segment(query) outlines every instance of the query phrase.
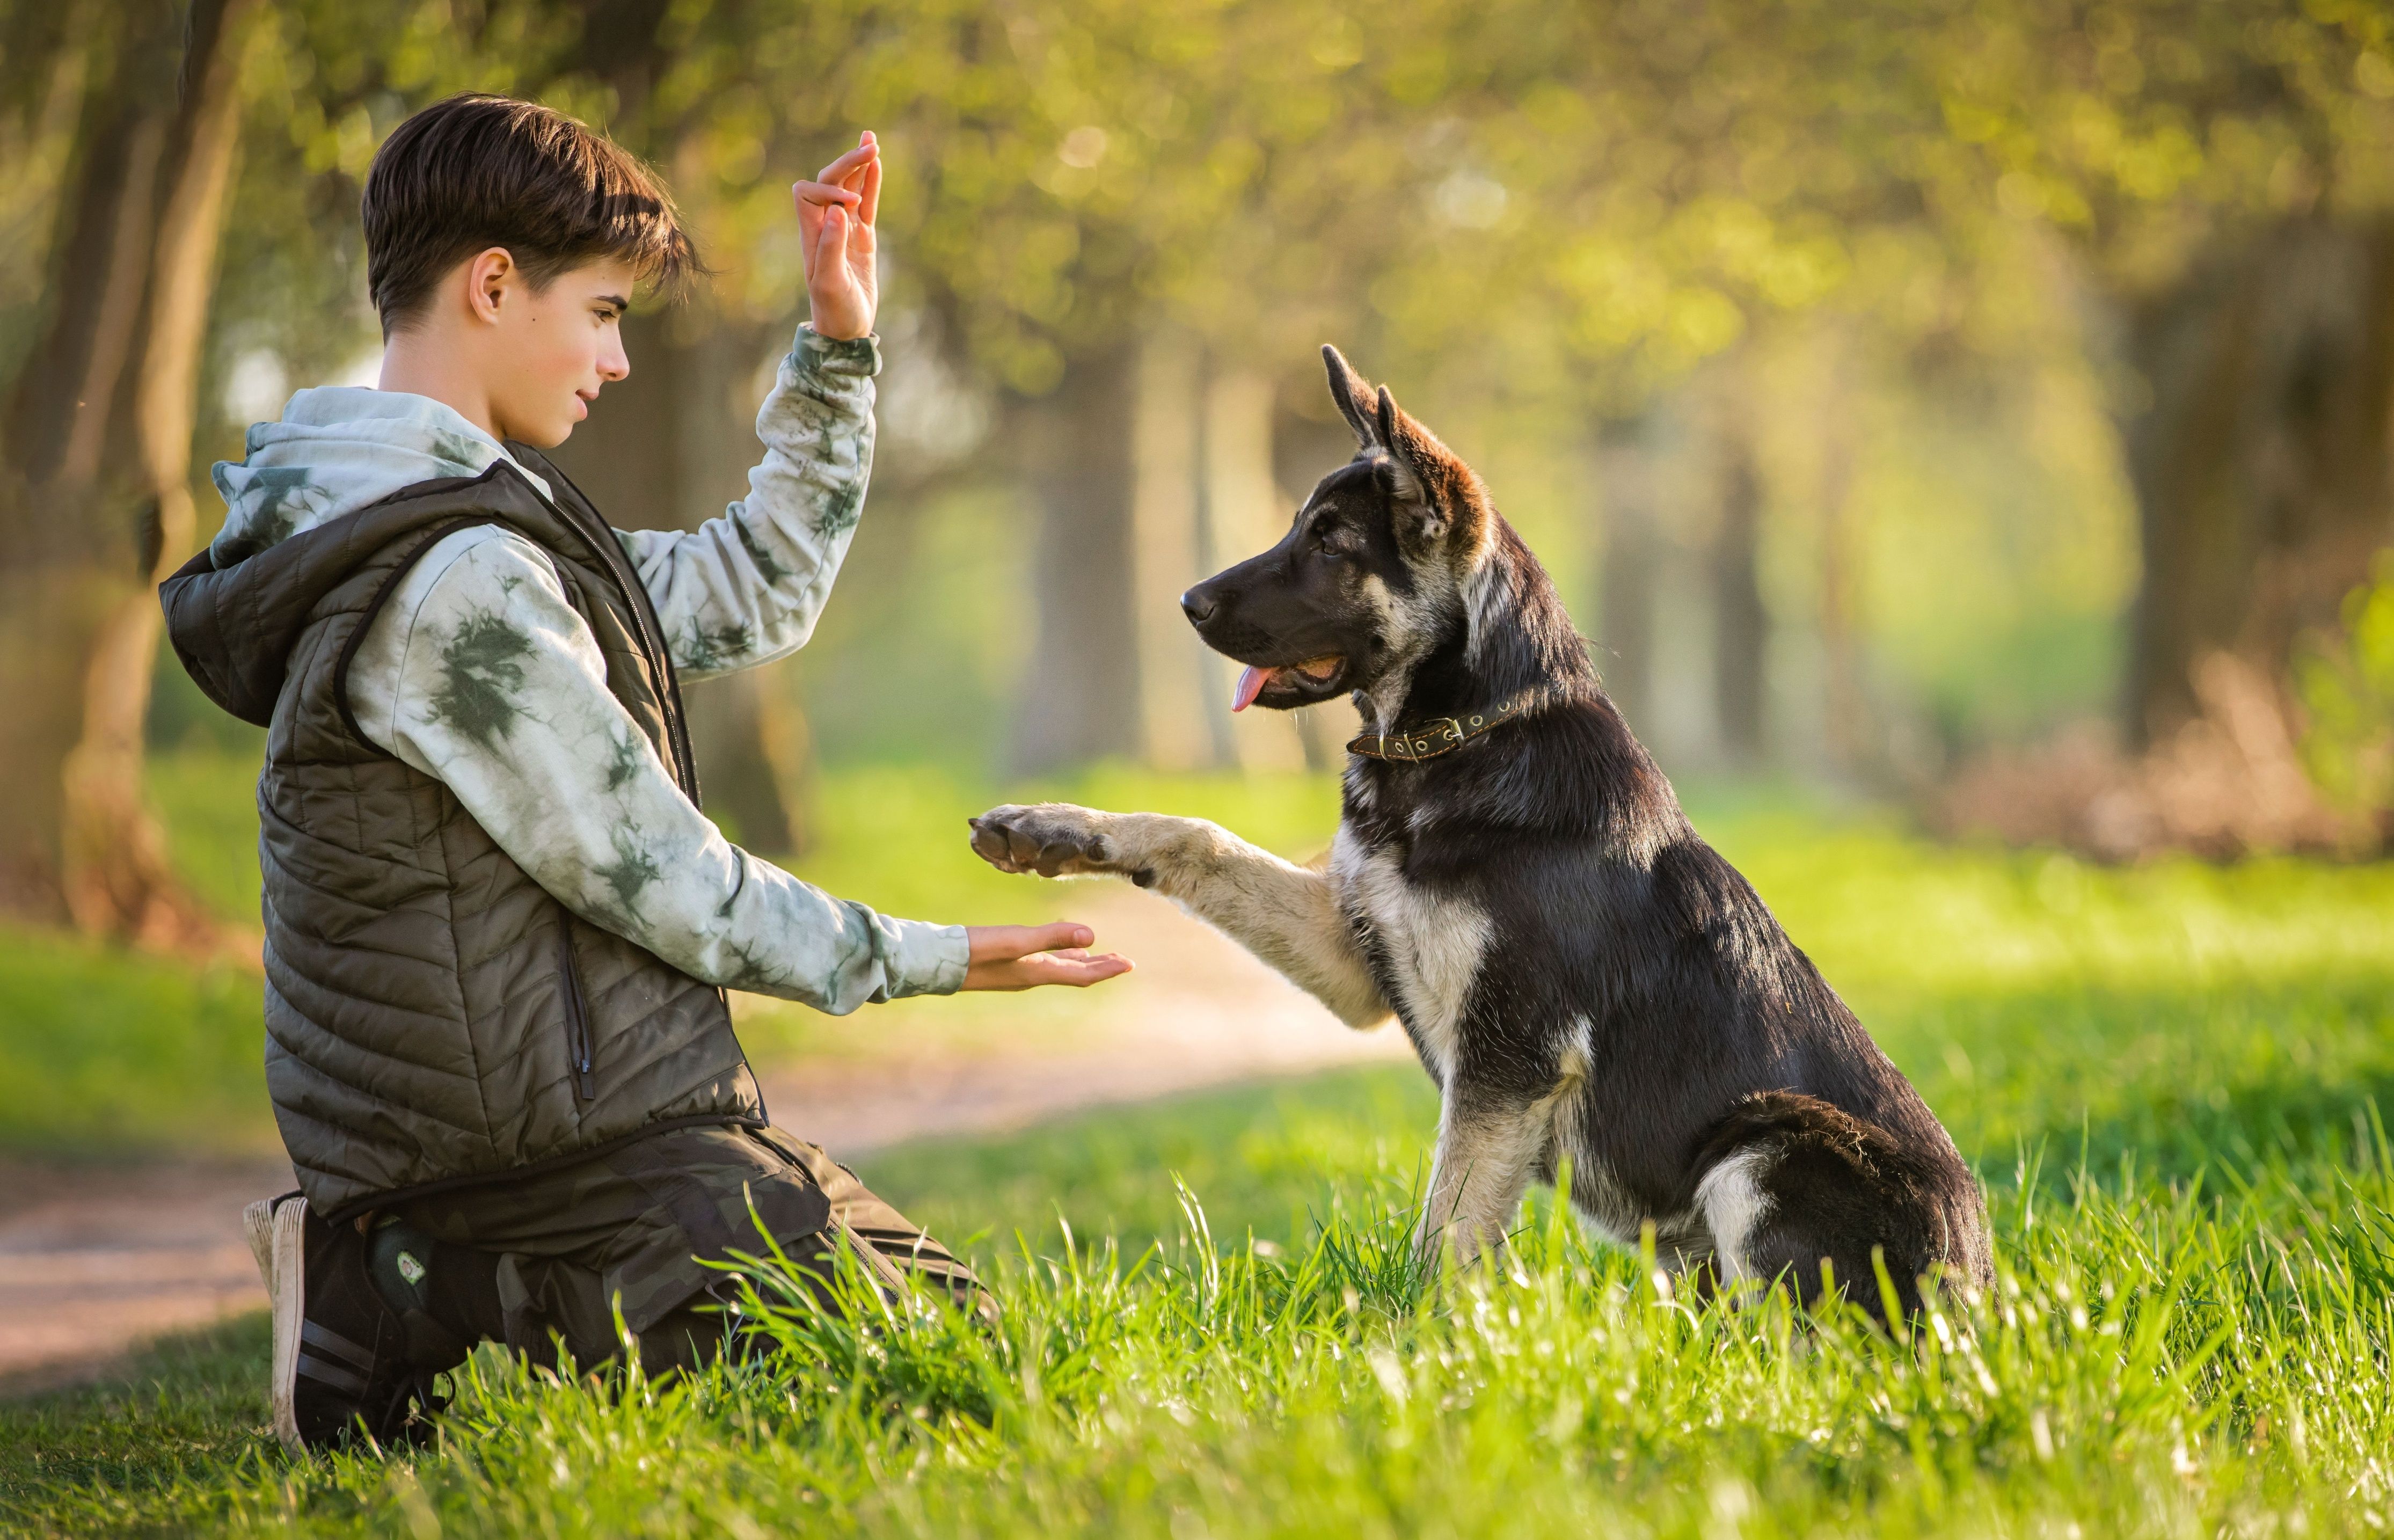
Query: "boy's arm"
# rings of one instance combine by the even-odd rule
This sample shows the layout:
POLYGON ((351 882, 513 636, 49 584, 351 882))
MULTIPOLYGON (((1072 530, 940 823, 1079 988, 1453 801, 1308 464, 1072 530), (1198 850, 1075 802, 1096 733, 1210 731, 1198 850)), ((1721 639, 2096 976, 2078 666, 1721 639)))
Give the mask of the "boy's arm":
POLYGON ((845 1013, 866 1002, 958 989, 969 954, 965 928, 895 919, 826 893, 730 845, 678 788, 642 734, 606 687, 604 658, 539 550, 515 534, 486 525, 447 536, 417 564, 370 628, 349 678, 351 706, 370 740, 444 783, 497 844, 539 884, 583 918, 634 941, 701 981, 797 1000, 831 1013, 845 1013))
POLYGON ((750 473, 750 494, 693 533, 656 531, 617 532, 654 605, 677 668, 685 677, 703 678, 773 661, 806 644, 854 533, 863 503, 875 443, 873 379, 881 362, 874 337, 835 341, 802 326, 756 418, 765 457, 750 473))

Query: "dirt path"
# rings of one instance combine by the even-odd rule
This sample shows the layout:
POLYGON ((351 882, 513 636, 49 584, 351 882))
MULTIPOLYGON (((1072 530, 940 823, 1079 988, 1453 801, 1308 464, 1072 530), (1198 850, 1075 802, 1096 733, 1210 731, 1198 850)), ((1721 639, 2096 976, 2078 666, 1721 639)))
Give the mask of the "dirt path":
MULTIPOLYGON (((925 1135, 1008 1131, 1075 1109, 1348 1063, 1410 1058, 1401 1033, 1353 1033, 1233 945, 1154 899, 1125 889, 1092 889, 1072 909, 1098 928, 1105 944, 1138 958, 1138 971, 1107 989, 1094 1026, 1068 1046, 917 1055, 786 1068, 766 1078, 774 1120, 845 1157, 925 1135)), ((85 1378, 142 1339, 266 1306, 238 1221, 243 1204, 291 1187, 287 1166, 260 1161, 182 1164, 124 1169, 0 1166, 0 1395, 85 1378)))

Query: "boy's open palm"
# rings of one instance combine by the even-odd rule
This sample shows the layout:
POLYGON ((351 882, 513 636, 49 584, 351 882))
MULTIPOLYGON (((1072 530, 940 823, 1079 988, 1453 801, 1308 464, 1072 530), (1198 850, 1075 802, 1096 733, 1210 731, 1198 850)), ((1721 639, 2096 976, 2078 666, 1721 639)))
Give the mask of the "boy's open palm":
POLYGON ((1115 954, 1092 954, 1085 950, 1095 938, 1089 928, 1071 921, 1039 926, 967 927, 969 959, 964 991, 1019 991, 1045 985, 1085 987, 1132 970, 1131 960, 1115 954))
POLYGON ((837 339, 860 338, 872 333, 877 309, 876 238, 875 223, 882 171, 877 141, 869 130, 861 136, 860 145, 825 166, 815 180, 796 183, 793 190, 799 222, 812 326, 819 336, 837 339))

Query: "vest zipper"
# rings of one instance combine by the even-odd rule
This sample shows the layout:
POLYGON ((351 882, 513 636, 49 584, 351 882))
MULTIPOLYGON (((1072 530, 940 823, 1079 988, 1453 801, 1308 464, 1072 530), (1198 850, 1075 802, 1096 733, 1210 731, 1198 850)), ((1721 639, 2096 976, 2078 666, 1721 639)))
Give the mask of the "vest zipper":
POLYGON ((677 672, 650 594, 602 517, 585 494, 551 462, 546 467, 587 509, 599 531, 595 534, 584 525, 580 509, 570 507, 561 497, 551 502, 623 592, 626 607, 630 610, 636 641, 649 659, 659 682, 658 699, 673 757, 675 774, 694 805, 701 806, 699 785, 677 672))
MULTIPOLYGON (((651 597, 599 510, 562 470, 542 456, 544 471, 570 493, 578 508, 560 497, 550 502, 620 588, 632 618, 635 642, 648 656, 661 685, 659 702, 677 778, 695 807, 704 807, 676 668, 651 597), (599 532, 594 536, 581 514, 584 508, 599 532)), ((759 1084, 732 1023, 727 990, 716 987, 727 1032, 740 1054, 766 1125, 770 1123, 759 1084)), ((572 969, 569 938, 567 977, 571 998, 579 1003, 579 984, 572 969)), ((592 1099, 585 1073, 584 1099, 592 1099)))
POLYGON ((578 1098, 585 1102, 595 1099, 593 1045, 586 1004, 572 945, 571 915, 559 905, 559 958, 570 1062, 575 1076, 578 1098))

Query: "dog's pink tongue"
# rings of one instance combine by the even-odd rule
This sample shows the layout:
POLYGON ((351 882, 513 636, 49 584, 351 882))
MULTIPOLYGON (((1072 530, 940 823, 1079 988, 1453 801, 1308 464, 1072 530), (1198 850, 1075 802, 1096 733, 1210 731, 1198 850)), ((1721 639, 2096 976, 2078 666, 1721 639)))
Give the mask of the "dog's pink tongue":
POLYGON ((1262 668, 1249 666, 1244 669, 1235 684, 1231 709, 1234 713, 1242 711, 1251 704, 1259 693, 1281 671, 1277 668, 1262 668))

